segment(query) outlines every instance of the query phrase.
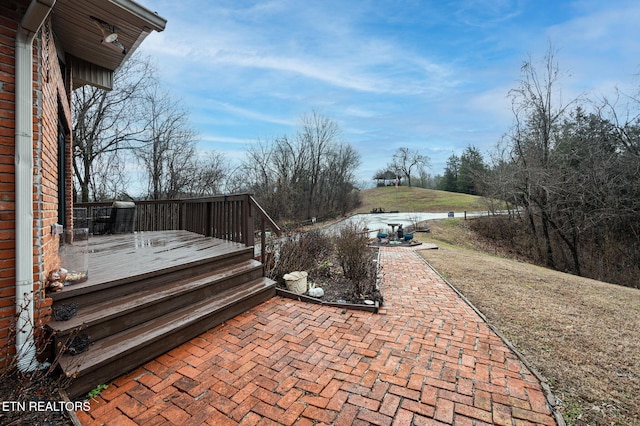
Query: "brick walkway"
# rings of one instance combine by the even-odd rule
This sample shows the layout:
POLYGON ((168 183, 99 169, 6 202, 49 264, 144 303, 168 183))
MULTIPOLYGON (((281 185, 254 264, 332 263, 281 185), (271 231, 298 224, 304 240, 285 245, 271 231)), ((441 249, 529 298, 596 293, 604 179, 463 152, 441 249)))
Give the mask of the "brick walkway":
POLYGON ((374 424, 378 425, 495 424, 501 425, 556 424, 548 408, 539 382, 469 306, 412 250, 403 248, 385 248, 381 250, 383 307, 378 315, 308 304, 277 297, 184 344, 116 381, 93 402, 89 413, 77 412, 82 424, 133 425, 201 425, 332 424, 339 425, 374 424))

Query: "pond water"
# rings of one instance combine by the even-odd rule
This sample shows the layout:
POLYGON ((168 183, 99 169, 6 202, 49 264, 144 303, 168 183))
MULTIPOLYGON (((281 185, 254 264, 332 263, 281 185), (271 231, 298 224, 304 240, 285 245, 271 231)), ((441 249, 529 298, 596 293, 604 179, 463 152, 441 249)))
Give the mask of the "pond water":
MULTIPOLYGON (((362 228, 367 228, 370 230, 369 237, 374 238, 380 229, 384 232, 391 232, 391 228, 390 224, 395 224, 396 231, 398 224, 402 224, 404 229, 417 223, 429 220, 440 219, 446 219, 450 217, 450 213, 434 213, 412 212, 404 212, 402 213, 386 213, 364 214, 358 214, 332 225, 330 228, 336 229, 348 222, 353 222, 358 224, 362 224, 362 228)), ((466 217, 474 217, 487 215, 487 212, 466 212, 466 217)), ((465 212, 453 212, 453 218, 465 218, 465 212)))

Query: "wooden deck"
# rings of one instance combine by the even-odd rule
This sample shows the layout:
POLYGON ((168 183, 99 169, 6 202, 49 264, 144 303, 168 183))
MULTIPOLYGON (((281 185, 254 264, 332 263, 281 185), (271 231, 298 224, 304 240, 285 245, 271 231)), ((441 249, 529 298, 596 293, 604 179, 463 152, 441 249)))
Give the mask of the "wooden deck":
POLYGON ((212 258, 222 259, 241 252, 253 252, 253 248, 243 244, 200 235, 192 232, 175 230, 167 231, 140 232, 129 234, 107 235, 94 235, 89 237, 89 272, 87 281, 65 287, 65 291, 52 294, 53 300, 61 300, 72 294, 92 293, 99 289, 110 287, 135 281, 141 278, 165 274, 172 271, 195 266, 207 262, 212 258))
POLYGON ((169 268, 187 262, 193 263, 201 260, 219 256, 234 250, 247 248, 243 244, 207 237, 187 231, 158 231, 154 232, 140 232, 133 234, 91 236, 89 251, 92 282, 97 283, 124 279, 132 274, 139 275, 169 268))
POLYGON ((92 388, 132 369, 149 359, 159 355, 275 295, 275 283, 264 277, 263 265, 254 258, 254 248, 243 244, 204 236, 186 231, 156 231, 131 234, 92 236, 89 240, 89 272, 87 281, 67 286, 60 292, 52 294, 54 311, 57 306, 78 305, 77 317, 64 321, 52 321, 47 325, 54 338, 54 347, 61 351, 60 364, 65 373, 77 376, 70 389, 71 396, 80 396, 92 388), (87 352, 74 356, 64 352, 74 337, 86 335, 91 343, 87 352))

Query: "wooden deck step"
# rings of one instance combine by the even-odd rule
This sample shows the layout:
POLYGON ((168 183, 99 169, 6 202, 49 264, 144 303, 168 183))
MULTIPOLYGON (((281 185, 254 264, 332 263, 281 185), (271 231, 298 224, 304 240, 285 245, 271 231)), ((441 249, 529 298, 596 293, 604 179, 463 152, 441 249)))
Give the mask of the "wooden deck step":
MULTIPOLYGON (((81 306, 107 302, 114 298, 149 289, 153 289, 165 284, 169 284, 187 278, 194 278, 202 274, 208 273, 248 259, 253 259, 253 248, 227 244, 223 253, 168 262, 163 259, 151 261, 132 254, 131 258, 138 262, 125 264, 121 261, 111 263, 113 274, 98 270, 95 274, 97 278, 92 276, 92 270, 90 270, 89 278, 86 282, 65 287, 63 291, 51 294, 54 303, 75 303, 81 306)), ((102 256, 100 260, 108 263, 109 259, 102 256)))
POLYGON ((204 236, 185 231, 158 231, 145 233, 96 237, 89 242, 89 275, 87 281, 66 287, 62 292, 51 294, 54 309, 77 305, 77 315, 69 321, 49 321, 48 329, 54 337, 53 346, 63 372, 75 378, 67 392, 73 397, 80 397, 93 388, 130 371, 215 326, 275 296, 275 283, 264 277, 264 266, 254 259, 254 249, 243 244, 204 236), (82 341, 91 343, 86 351, 74 356, 67 351, 71 339, 77 337, 82 341))
POLYGON ((65 374, 76 376, 68 391, 72 397, 78 397, 99 385, 105 383, 172 349, 182 343, 267 300, 275 295, 275 281, 262 277, 223 291, 212 297, 199 301, 99 340, 91 344, 88 351, 75 356, 65 354, 60 357, 60 364, 65 374))
MULTIPOLYGON (((262 263, 252 259, 248 259, 195 276, 190 276, 177 281, 162 279, 155 280, 154 286, 122 295, 117 295, 106 301, 85 306, 79 306, 77 315, 68 321, 50 321, 47 326, 54 338, 54 348, 61 349, 71 335, 78 332, 90 336, 91 340, 95 341, 189 305, 208 298, 244 282, 257 279, 262 276, 262 263)), ((65 303, 71 303, 74 299, 69 299, 65 303)))

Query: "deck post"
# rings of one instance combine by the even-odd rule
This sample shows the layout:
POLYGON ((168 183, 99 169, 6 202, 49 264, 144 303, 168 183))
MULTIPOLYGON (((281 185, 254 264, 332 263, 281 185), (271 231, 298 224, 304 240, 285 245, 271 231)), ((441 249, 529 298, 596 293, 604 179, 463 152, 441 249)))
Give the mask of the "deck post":
POLYGON ((213 235, 212 228, 213 230, 213 225, 212 221, 213 217, 213 203, 212 201, 208 201, 207 203, 206 201, 206 207, 205 220, 204 222, 205 226, 204 235, 208 237, 212 237, 213 235))
POLYGON ((178 216, 179 214, 178 221, 178 229, 183 230, 185 229, 185 214, 186 204, 184 200, 179 200, 178 203, 178 216))
POLYGON ((244 225, 243 233, 246 245, 254 246, 254 219, 253 208, 251 204, 249 195, 247 193, 244 198, 244 215, 243 219, 244 225))

